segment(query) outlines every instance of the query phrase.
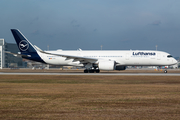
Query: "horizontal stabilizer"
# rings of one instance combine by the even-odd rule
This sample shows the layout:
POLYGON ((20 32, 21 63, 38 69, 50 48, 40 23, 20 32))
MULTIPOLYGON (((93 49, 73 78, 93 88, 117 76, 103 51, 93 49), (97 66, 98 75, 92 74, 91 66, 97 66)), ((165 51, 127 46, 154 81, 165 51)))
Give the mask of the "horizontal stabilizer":
POLYGON ((26 57, 31 57, 31 55, 24 55, 20 54, 12 53, 8 51, 5 51, 5 53, 11 54, 17 57, 23 57, 28 58, 26 57))

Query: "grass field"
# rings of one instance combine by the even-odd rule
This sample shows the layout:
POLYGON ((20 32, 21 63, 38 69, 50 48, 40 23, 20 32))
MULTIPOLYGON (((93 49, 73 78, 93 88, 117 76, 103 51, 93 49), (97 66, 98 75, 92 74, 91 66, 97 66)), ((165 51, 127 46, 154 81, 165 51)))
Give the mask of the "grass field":
POLYGON ((34 75, 28 76, 24 75, 22 76, 10 75, 12 76, 4 75, 0 75, 0 119, 43 119, 89 119, 158 119, 175 119, 180 120, 180 77, 176 76, 57 76, 38 76, 34 75))

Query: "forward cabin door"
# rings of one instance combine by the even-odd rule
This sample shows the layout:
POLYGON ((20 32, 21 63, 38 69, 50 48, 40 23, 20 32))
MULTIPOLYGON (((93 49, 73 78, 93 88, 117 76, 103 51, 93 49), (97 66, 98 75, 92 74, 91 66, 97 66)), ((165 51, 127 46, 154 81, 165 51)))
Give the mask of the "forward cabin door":
POLYGON ((157 55, 157 60, 161 60, 161 54, 159 52, 157 55))
POLYGON ((129 60, 130 54, 131 53, 126 53, 126 57, 125 55, 126 60, 129 60))

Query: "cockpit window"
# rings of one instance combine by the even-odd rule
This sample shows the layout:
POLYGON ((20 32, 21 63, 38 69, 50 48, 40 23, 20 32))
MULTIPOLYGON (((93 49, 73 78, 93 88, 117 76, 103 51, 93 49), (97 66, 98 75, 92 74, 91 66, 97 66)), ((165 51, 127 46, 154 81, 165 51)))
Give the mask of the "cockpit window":
POLYGON ((173 57, 172 55, 169 55, 167 56, 168 58, 173 57))

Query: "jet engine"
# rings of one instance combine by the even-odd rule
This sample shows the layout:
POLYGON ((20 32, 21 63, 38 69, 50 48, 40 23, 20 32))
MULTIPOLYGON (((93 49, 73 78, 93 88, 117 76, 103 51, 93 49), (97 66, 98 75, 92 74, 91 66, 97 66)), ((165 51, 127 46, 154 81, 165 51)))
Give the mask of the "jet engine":
POLYGON ((100 61, 98 66, 100 70, 114 70, 115 66, 115 61, 100 61))
POLYGON ((126 68, 126 66, 116 66, 115 61, 100 61, 98 65, 99 70, 110 70, 108 71, 115 70, 125 70, 126 68))

